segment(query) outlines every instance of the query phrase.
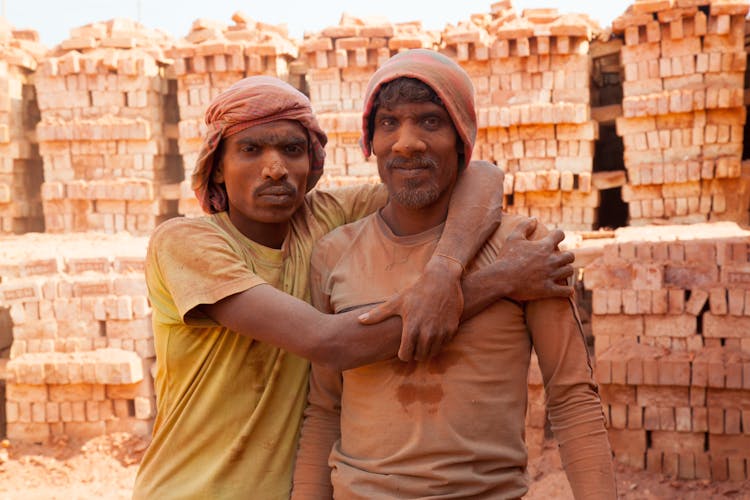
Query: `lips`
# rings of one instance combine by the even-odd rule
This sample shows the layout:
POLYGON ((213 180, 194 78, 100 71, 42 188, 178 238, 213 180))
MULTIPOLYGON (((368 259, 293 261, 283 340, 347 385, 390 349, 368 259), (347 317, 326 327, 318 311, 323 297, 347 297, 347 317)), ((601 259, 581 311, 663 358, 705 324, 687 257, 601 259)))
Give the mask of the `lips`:
POLYGON ((412 171, 417 172, 436 168, 437 166, 436 162, 429 158, 409 158, 397 157, 388 161, 387 168, 394 170, 405 171, 412 171))
POLYGON ((267 203, 276 204, 288 204, 296 195, 296 190, 292 187, 288 185, 271 185, 269 186, 263 186, 256 190, 255 195, 267 203))
POLYGON ((293 196, 296 192, 292 189, 284 187, 272 187, 270 188, 263 189, 258 192, 259 196, 293 196))

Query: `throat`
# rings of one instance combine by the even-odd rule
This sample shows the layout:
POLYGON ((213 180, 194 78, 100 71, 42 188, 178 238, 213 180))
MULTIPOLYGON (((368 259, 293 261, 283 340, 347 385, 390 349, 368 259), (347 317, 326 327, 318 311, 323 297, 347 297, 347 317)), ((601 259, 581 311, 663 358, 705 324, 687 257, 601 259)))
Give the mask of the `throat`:
POLYGON ((235 221, 232 217, 230 212, 230 219, 237 229, 245 236, 249 239, 263 246, 274 249, 281 249, 290 229, 290 224, 288 221, 284 222, 272 222, 268 223, 244 219, 240 221, 235 221))
POLYGON ((418 234, 431 229, 445 222, 448 211, 447 206, 444 207, 436 205, 424 208, 414 209, 398 205, 389 201, 381 211, 381 216, 392 232, 397 236, 408 236, 418 234))

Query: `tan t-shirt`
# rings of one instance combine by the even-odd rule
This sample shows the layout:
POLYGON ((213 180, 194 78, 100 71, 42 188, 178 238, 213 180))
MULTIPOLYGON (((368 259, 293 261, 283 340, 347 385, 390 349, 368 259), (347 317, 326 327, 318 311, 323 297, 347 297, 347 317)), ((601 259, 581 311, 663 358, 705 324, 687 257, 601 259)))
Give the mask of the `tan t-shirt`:
POLYGON ((233 226, 226 213, 191 219, 171 219, 157 228, 151 239, 146 262, 146 276, 153 313, 153 324, 157 363, 156 381, 157 411, 152 442, 143 459, 134 487, 134 498, 238 498, 287 499, 290 491, 292 467, 301 417, 306 397, 309 362, 273 346, 226 329, 194 310, 198 305, 212 303, 265 282, 302 300, 309 300, 309 258, 314 242, 332 229, 372 212, 384 203, 387 193, 382 187, 364 186, 327 192, 315 191, 307 195, 305 203, 293 218, 289 234, 280 250, 268 248, 249 240, 233 226))
MULTIPOLYGON (((331 497, 331 485, 337 498, 351 499, 438 498, 516 499, 527 491, 527 456, 523 438, 527 393, 527 380, 532 344, 536 350, 545 382, 550 417, 574 491, 582 498, 614 498, 614 483, 603 415, 583 337, 572 302, 564 298, 521 303, 502 299, 461 326, 456 338, 435 358, 423 363, 390 360, 338 373, 314 365, 309 398, 295 472, 293 498, 320 499, 331 497)), ((396 237, 377 213, 353 224, 338 229, 319 242, 313 254, 311 286, 314 304, 322 310, 337 312, 382 300, 416 281, 436 246, 442 226, 410 237, 396 237)), ((505 215, 501 227, 479 253, 469 270, 492 263, 510 231, 523 219, 519 216, 505 215)))

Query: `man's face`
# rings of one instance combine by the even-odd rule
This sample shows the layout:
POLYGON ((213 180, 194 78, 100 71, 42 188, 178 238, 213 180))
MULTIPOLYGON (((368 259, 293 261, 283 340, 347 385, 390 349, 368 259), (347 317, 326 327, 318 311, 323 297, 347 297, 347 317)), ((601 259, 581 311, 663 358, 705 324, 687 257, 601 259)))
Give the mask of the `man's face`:
POLYGON ((381 178, 388 188, 392 201, 410 209, 420 209, 431 205, 437 201, 445 194, 451 192, 457 178, 458 168, 457 133, 449 114, 442 106, 431 102, 420 102, 414 103, 404 102, 388 108, 380 107, 376 110, 373 129, 373 153, 377 156, 378 169, 381 178))
POLYGON ((308 136, 301 124, 292 120, 280 120, 247 128, 225 139, 220 163, 214 175, 214 182, 224 183, 227 191, 230 219, 240 229, 257 223, 274 224, 287 222, 303 202, 310 165, 308 136))

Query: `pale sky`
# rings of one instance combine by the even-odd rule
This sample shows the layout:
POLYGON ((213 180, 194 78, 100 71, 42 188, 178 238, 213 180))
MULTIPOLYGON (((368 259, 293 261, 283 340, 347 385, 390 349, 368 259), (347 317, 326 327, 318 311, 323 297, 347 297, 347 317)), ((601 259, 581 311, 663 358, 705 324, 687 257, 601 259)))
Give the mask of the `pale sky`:
MULTIPOLYGON (((421 20, 426 29, 443 29, 447 23, 456 24, 460 21, 467 20, 472 13, 488 13, 494 0, 301 0, 268 0, 260 1, 198 0, 0 0, 1 12, 14 27, 20 29, 33 29, 39 32, 42 43, 51 47, 69 36, 69 30, 92 22, 109 20, 118 16, 138 20, 148 28, 160 28, 177 38, 187 35, 194 20, 202 17, 231 24, 231 15, 239 10, 256 20, 272 24, 287 24, 291 36, 301 39, 305 31, 315 32, 339 23, 342 12, 361 17, 374 15, 383 16, 393 22, 421 20)), ((613 19, 623 13, 633 1, 611 0, 588 2, 568 0, 513 0, 514 7, 519 11, 528 8, 556 8, 562 13, 574 12, 587 14, 604 26, 609 25, 613 19)))

